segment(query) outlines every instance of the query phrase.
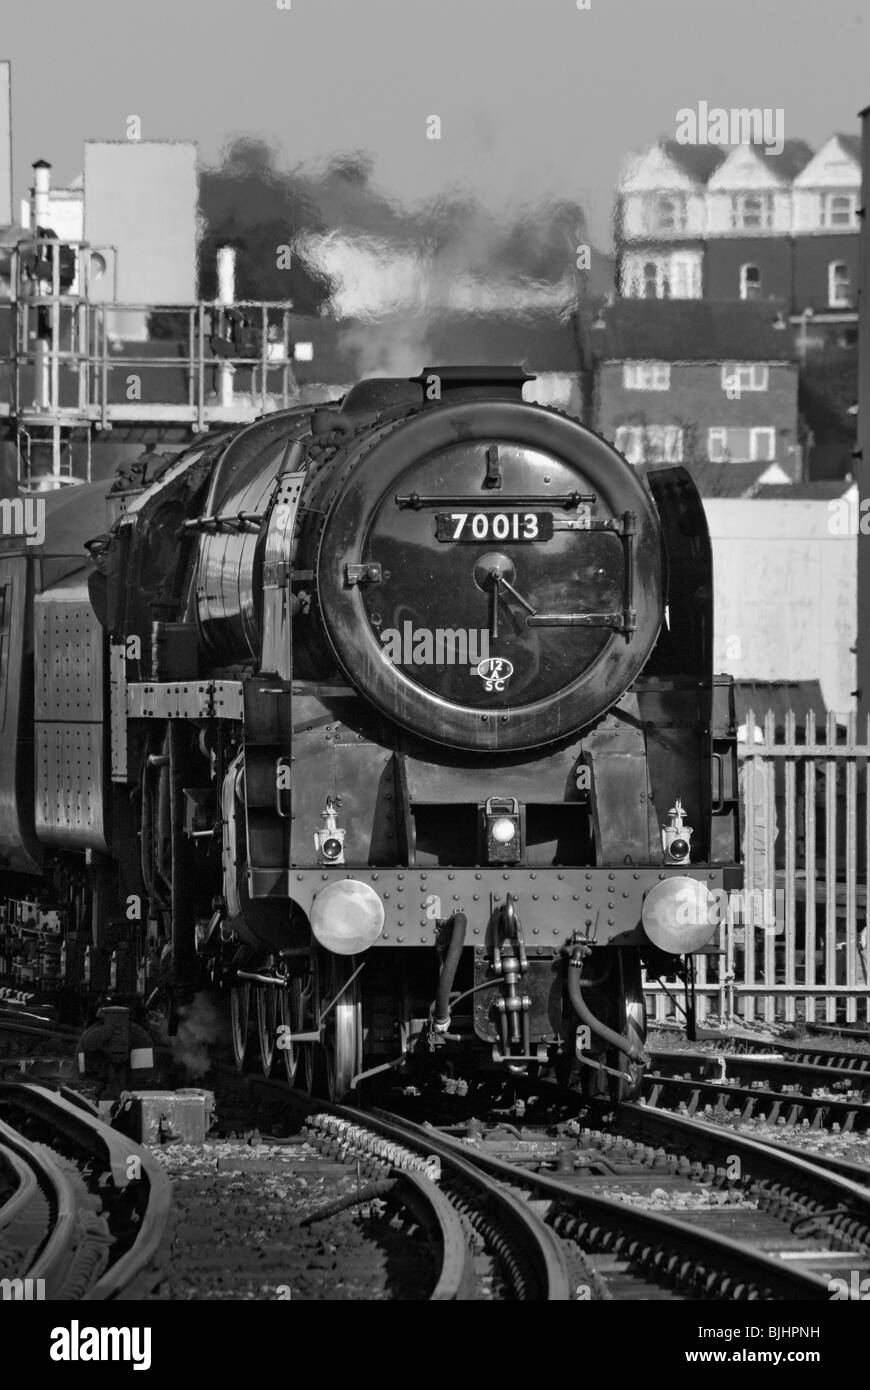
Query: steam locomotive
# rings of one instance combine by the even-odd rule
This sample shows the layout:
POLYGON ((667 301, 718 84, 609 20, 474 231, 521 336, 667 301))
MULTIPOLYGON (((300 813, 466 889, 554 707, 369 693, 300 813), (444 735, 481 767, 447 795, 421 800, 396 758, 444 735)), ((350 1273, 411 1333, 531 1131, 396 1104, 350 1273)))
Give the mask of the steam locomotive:
POLYGON ((736 759, 731 683, 712 674, 712 558, 702 505, 687 470, 669 466, 642 474, 576 419, 522 399, 529 376, 518 367, 442 367, 412 379, 361 380, 336 404, 273 413, 243 428, 200 439, 147 478, 109 493, 107 529, 95 536, 107 485, 83 485, 46 498, 45 540, 0 538, 0 965, 6 985, 51 1000, 100 995, 164 1008, 171 1023, 204 986, 226 993, 236 1065, 281 1070, 292 1084, 337 1098, 378 1072, 552 1074, 594 1099, 635 1095, 645 1060, 644 975, 680 981, 691 1020, 694 955, 712 938, 722 892, 739 885, 736 759))

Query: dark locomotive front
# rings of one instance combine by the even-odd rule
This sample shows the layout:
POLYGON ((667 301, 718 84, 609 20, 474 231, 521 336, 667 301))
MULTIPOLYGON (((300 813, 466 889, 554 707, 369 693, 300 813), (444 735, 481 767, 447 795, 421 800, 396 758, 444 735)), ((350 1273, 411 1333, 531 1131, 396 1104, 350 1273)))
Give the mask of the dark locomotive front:
POLYGON ((370 1072, 419 1064, 438 1073, 550 1067, 591 1094, 631 1094, 645 1059, 642 970, 690 979, 686 959, 714 934, 719 891, 730 886, 737 831, 732 739, 718 712, 727 688, 713 679, 711 555, 702 506, 686 471, 668 467, 642 478, 604 441, 561 413, 524 402, 519 368, 431 369, 412 382, 364 381, 338 407, 280 413, 180 457, 93 543, 90 601, 105 633, 105 772, 93 791, 107 807, 103 846, 63 841, 100 861, 106 921, 88 923, 96 952, 132 895, 144 908, 125 938, 153 996, 156 981, 175 1007, 201 984, 203 970, 230 989, 234 1046, 241 1066, 255 1027, 264 1069, 280 1063, 292 1081, 342 1094, 370 1072), (721 831, 714 839, 713 766, 721 831))

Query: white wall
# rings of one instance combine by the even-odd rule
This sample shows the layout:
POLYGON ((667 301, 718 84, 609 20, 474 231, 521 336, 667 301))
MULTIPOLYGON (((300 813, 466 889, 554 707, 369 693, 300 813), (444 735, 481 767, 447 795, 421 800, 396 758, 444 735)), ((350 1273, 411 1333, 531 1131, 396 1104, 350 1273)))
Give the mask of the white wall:
MULTIPOLYGON (((196 146, 189 142, 87 141, 84 147, 85 237, 94 247, 116 246, 118 250, 118 302, 130 304, 182 305, 196 300, 196 218, 197 196, 196 146)), ((111 287, 108 283, 95 297, 111 297, 111 287)))
POLYGON ((11 64, 7 61, 0 61, 0 227, 12 224, 12 158, 11 135, 11 64))
POLYGON ((826 500, 704 499, 713 544, 715 603, 715 668, 739 679, 819 679, 828 709, 845 714, 856 706, 850 692, 856 688, 855 656, 849 650, 857 640, 857 542, 853 527, 844 535, 832 522, 833 507, 826 500))

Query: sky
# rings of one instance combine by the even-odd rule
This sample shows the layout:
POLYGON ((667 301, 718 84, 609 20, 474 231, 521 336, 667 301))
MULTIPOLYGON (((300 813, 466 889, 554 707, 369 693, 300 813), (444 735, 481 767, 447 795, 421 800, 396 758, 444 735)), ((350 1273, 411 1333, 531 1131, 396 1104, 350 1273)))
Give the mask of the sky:
POLYGON ((870 7, 865 0, 580 0, 494 0, 1 0, 0 57, 12 60, 14 207, 28 190, 32 161, 42 157, 53 163, 53 182, 64 186, 81 170, 84 139, 125 139, 128 116, 140 116, 142 139, 193 139, 204 163, 215 163, 224 144, 236 133, 256 134, 276 143, 281 164, 323 160, 340 151, 365 149, 374 159, 374 179, 390 194, 411 202, 450 189, 471 191, 493 208, 514 208, 561 196, 577 200, 587 209, 593 243, 607 249, 615 180, 624 155, 676 130, 677 112, 705 100, 710 106, 783 108, 786 137, 803 137, 816 149, 833 130, 858 131, 857 112, 870 103, 870 7), (427 117, 440 116, 441 140, 427 140, 427 117))

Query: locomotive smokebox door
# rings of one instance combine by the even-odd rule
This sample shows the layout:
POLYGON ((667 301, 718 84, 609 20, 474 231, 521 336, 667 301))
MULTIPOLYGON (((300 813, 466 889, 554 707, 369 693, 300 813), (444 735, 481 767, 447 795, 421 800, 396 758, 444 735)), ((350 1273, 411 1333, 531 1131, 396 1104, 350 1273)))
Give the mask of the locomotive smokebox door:
POLYGON ((363 696, 399 725, 440 744, 473 751, 510 751, 546 745, 593 721, 614 703, 641 671, 657 638, 663 617, 661 522, 647 487, 603 440, 579 430, 575 423, 518 399, 518 384, 512 380, 497 387, 515 397, 482 396, 479 382, 453 384, 439 405, 399 422, 362 452, 350 447, 318 537, 315 570, 319 619, 339 665, 363 696))

